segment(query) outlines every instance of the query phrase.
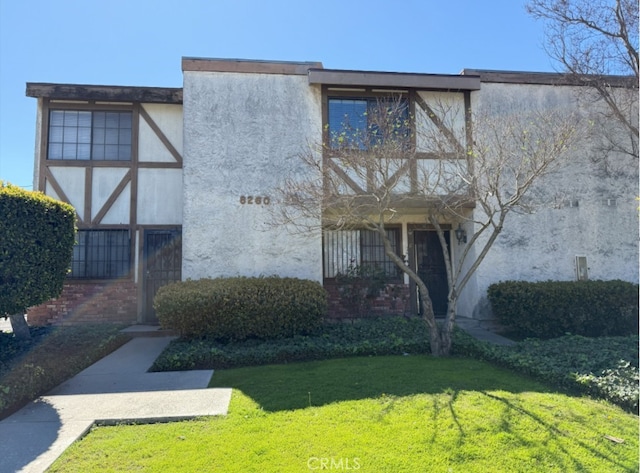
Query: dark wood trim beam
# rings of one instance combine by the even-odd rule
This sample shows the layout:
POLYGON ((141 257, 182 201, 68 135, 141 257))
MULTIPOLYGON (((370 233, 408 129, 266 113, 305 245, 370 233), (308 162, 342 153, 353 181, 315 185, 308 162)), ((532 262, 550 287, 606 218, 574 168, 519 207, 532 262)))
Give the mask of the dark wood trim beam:
POLYGON ((444 123, 427 103, 416 93, 416 103, 425 112, 427 116, 441 132, 455 149, 456 153, 464 155, 465 149, 457 139, 455 135, 444 123))
POLYGON ((322 68, 322 62, 296 62, 229 59, 182 57, 182 71, 199 72, 223 72, 246 73, 278 74, 289 75, 307 75, 310 68, 322 68))
POLYGON ((182 165, 183 160, 181 155, 178 151, 172 144, 163 132, 151 117, 148 112, 144 108, 144 106, 139 106, 139 114, 150 127, 156 135, 161 141, 164 145, 169 151, 178 164, 182 165))
POLYGON ((318 69, 309 69, 309 84, 324 84, 338 86, 380 87, 397 88, 413 88, 423 90, 444 90, 451 91, 480 90, 480 77, 472 76, 407 73, 383 72, 353 71, 318 69))
POLYGON ((536 72, 507 71, 465 69, 462 72, 463 77, 469 75, 479 77, 481 82, 494 83, 549 85, 589 86, 592 82, 605 83, 613 87, 638 88, 637 78, 633 76, 597 75, 585 75, 562 73, 536 72))
POLYGON ((183 102, 183 92, 181 88, 142 87, 120 86, 65 84, 43 83, 27 83, 26 90, 26 95, 30 97, 43 97, 60 100, 90 100, 110 102, 133 102, 156 103, 175 103, 179 104, 183 102))
POLYGON ((354 192, 359 193, 365 193, 365 191, 356 183, 330 158, 325 160, 326 166, 338 175, 354 192))
POLYGON ((131 181, 132 174, 130 169, 123 177, 118 185, 101 208, 96 215, 92 220, 92 224, 100 224, 102 220, 107 213, 123 191, 126 187, 131 181))
MULTIPOLYGON (((48 167, 46 167, 43 172, 44 178, 44 183, 42 191, 45 192, 46 190, 46 183, 48 182, 56 193, 59 199, 71 205, 72 205, 68 197, 62 189, 48 167)), ((84 220, 80 218, 80 217, 76 209, 77 224, 80 225, 84 223, 84 220)))

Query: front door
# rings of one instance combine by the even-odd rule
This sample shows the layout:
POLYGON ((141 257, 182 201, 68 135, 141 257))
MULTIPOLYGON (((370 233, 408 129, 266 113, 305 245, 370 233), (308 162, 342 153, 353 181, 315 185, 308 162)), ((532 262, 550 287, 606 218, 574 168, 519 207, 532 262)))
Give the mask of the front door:
MULTIPOLYGON (((435 315, 442 317, 446 316, 448 304, 448 286, 445 262, 441 244, 436 231, 430 230, 414 230, 413 234, 414 242, 415 266, 418 274, 427 287, 431 298, 435 315)), ((450 247, 450 232, 445 231, 445 239, 448 247, 450 247)), ((422 314, 422 305, 418 296, 418 305, 419 313, 422 314)))
POLYGON ((144 297, 143 318, 145 323, 154 324, 158 323, 153 304, 153 300, 159 288, 168 283, 181 280, 181 255, 182 251, 181 230, 175 229, 171 230, 145 230, 144 247, 145 268, 144 273, 144 297))

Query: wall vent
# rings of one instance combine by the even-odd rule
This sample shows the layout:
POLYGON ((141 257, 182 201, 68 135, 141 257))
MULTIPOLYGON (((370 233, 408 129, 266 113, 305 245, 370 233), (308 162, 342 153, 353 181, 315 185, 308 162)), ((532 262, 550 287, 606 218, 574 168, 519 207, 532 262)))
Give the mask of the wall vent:
POLYGON ((589 279, 588 274, 587 257, 579 255, 575 257, 576 280, 581 281, 585 281, 589 279))

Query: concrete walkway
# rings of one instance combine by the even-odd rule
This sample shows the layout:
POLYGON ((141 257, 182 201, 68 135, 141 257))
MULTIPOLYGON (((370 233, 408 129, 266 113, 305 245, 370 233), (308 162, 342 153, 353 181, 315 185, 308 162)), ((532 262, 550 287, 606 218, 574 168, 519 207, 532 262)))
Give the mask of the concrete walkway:
POLYGON ((212 370, 146 373, 153 362, 172 339, 172 337, 145 337, 135 338, 120 348, 9 417, 0 422, 0 473, 27 472, 44 472, 66 448, 83 435, 96 423, 105 424, 124 422, 148 423, 187 419, 200 416, 226 415, 230 401, 231 389, 205 389, 213 374, 212 370))

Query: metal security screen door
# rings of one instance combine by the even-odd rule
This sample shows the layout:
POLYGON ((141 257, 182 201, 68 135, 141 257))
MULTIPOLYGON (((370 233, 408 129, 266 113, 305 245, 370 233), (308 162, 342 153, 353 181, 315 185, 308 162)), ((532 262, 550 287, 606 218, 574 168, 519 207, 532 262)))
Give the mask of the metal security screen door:
MULTIPOLYGON (((438 235, 435 231, 413 231, 415 249, 416 265, 418 274, 427 287, 432 301, 435 315, 441 317, 446 316, 448 305, 448 286, 444 256, 438 235)), ((444 237, 449 247, 450 232, 446 231, 444 237)), ((422 313, 421 301, 418 301, 419 313, 422 313)))
POLYGON ((145 266, 144 277, 144 301, 143 314, 145 323, 158 323, 153 304, 153 300, 159 288, 169 283, 181 280, 181 255, 182 249, 181 230, 145 230, 144 249, 145 266))

